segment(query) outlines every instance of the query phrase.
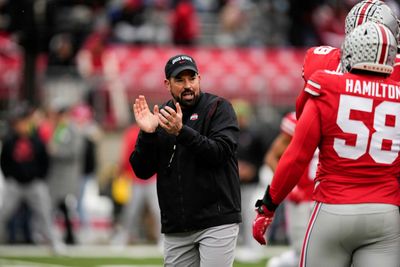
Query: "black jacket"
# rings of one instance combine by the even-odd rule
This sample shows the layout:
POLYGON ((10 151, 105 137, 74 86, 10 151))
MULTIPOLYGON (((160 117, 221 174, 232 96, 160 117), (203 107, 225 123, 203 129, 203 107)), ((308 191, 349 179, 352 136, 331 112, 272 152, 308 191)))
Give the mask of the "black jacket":
POLYGON ((4 141, 1 153, 1 157, 0 161, 2 170, 6 179, 13 179, 22 184, 26 184, 31 182, 36 179, 43 179, 46 177, 49 165, 49 157, 45 145, 38 136, 35 131, 31 136, 25 138, 19 137, 16 133, 11 133, 4 141))
MULTIPOLYGON (((157 183, 158 199, 161 210, 162 233, 174 233, 192 231, 225 224, 241 222, 240 187, 236 154, 239 130, 235 113, 230 103, 224 99, 208 93, 201 93, 197 104, 192 108, 183 110, 183 128, 178 136, 170 135, 160 127, 152 134, 140 132, 135 149, 130 157, 130 162, 135 173, 139 178, 146 179, 157 173, 157 183)), ((163 105, 174 107, 172 100, 163 105)))

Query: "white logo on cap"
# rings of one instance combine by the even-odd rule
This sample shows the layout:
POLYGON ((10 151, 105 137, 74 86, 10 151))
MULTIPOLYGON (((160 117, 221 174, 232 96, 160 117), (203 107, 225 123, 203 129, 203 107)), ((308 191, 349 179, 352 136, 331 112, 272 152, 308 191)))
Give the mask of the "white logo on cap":
POLYGON ((187 60, 191 62, 193 62, 191 58, 187 56, 180 56, 172 60, 172 64, 174 64, 178 61, 183 60, 187 60))

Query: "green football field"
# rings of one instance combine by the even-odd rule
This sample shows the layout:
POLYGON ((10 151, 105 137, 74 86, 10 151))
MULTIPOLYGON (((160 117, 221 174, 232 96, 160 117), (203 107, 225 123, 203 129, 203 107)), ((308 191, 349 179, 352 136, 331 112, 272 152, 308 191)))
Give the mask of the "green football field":
MULTIPOLYGON (((73 246, 68 247, 65 256, 54 256, 46 246, 15 246, 0 246, 0 267, 135 267, 139 266, 156 267, 163 267, 162 255, 156 246, 133 246, 120 250, 116 250, 108 246, 73 246)), ((287 247, 268 247, 263 247, 263 259, 250 263, 246 263, 235 261, 233 267, 265 267, 268 258, 281 253, 287 249, 287 247)))

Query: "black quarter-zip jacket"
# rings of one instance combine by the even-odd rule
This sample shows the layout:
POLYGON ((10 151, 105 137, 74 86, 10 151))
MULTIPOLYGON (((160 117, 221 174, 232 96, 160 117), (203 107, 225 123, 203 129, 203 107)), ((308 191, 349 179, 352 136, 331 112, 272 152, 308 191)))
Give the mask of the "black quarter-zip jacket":
MULTIPOLYGON (((159 126, 155 133, 140 132, 135 148, 130 157, 130 163, 138 178, 147 179, 157 173, 157 185, 158 199, 161 211, 162 233, 177 233, 203 229, 214 226, 241 222, 241 216, 240 187, 236 152, 237 148, 239 129, 235 113, 230 103, 223 98, 207 93, 201 93, 197 104, 189 109, 183 109, 183 127, 178 136, 171 135, 159 126)), ((172 99, 164 104, 175 109, 172 99)))

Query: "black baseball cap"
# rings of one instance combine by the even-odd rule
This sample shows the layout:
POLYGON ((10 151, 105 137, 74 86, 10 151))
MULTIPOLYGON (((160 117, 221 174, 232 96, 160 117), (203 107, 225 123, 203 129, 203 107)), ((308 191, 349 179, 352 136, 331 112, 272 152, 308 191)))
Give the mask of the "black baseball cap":
POLYGON ((177 55, 170 58, 167 62, 165 68, 165 75, 167 79, 177 76, 179 73, 185 70, 191 70, 195 72, 196 73, 198 73, 198 69, 196 64, 193 58, 187 55, 177 55))

